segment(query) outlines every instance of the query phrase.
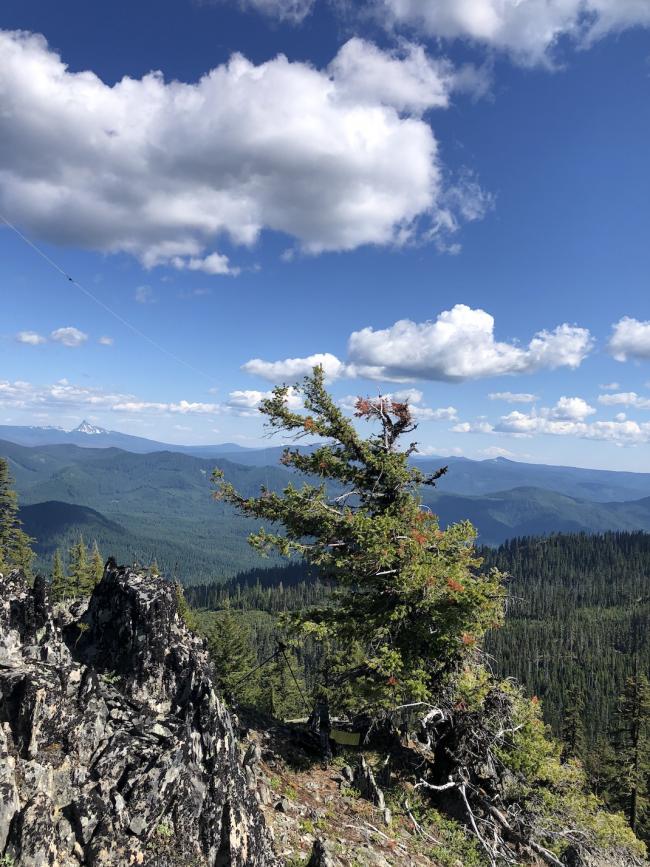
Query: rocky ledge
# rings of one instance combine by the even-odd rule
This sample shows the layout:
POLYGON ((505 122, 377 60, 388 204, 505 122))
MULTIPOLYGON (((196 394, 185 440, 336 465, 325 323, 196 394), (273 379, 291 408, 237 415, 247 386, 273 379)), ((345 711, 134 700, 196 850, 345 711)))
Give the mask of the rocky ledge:
POLYGON ((190 634, 178 612, 174 588, 166 581, 110 565, 89 601, 51 606, 45 583, 38 579, 32 589, 17 571, 0 578, 0 863, 24 867, 145 864, 160 867, 218 867, 222 865, 272 867, 277 864, 262 813, 246 781, 230 715, 213 688, 208 657, 203 641, 190 634))

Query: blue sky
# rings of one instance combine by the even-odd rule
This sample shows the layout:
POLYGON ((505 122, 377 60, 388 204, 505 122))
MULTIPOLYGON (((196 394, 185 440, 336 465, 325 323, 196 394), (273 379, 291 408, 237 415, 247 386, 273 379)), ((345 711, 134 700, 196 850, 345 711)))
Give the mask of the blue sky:
POLYGON ((368 0, 366 4, 302 0, 250 0, 246 3, 167 0, 104 4, 5 0, 0 15, 0 212, 100 303, 69 282, 10 229, 0 227, 0 423, 75 426, 83 417, 109 428, 172 442, 262 442, 256 401, 276 381, 294 382, 323 353, 334 393, 347 405, 356 394, 407 393, 420 417, 419 438, 423 451, 650 471, 650 319, 649 286, 650 2, 635 0, 504 1, 368 0))

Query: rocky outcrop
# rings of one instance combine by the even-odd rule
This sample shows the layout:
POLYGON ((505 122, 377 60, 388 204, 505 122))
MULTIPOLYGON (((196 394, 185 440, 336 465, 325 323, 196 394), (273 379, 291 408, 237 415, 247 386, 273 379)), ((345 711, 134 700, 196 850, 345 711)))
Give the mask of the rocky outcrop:
POLYGON ((31 589, 18 572, 0 578, 0 862, 24 867, 145 864, 160 867, 240 865, 244 867, 272 867, 277 864, 262 814, 246 780, 230 715, 213 688, 208 657, 203 642, 190 633, 178 613, 174 589, 170 583, 110 565, 88 603, 54 607, 48 602, 46 585, 39 579, 31 589))

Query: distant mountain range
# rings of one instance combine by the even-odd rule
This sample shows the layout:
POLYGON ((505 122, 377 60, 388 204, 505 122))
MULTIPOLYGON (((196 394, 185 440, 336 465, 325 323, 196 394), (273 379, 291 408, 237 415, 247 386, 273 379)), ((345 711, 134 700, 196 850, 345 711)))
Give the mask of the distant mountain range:
POLYGON ((71 444, 86 448, 118 448, 135 453, 148 453, 167 450, 199 456, 209 456, 233 452, 247 451, 247 449, 235 443, 223 443, 218 445, 194 446, 173 445, 102 428, 83 420, 77 427, 70 431, 57 427, 19 426, 0 425, 0 440, 9 441, 20 445, 35 446, 71 444))
MULTIPOLYGON (((599 502, 625 501, 650 496, 650 473, 636 473, 533 464, 498 458, 479 461, 455 457, 416 457, 413 461, 424 470, 432 471, 443 465, 449 466, 449 472, 439 485, 441 491, 475 496, 518 487, 536 487, 583 499, 599 502)), ((216 460, 223 457, 246 466, 277 466, 284 447, 247 448, 235 443, 195 446, 174 445, 103 429, 84 421, 72 431, 49 427, 0 426, 0 440, 27 446, 73 445, 88 449, 118 449, 137 454, 147 454, 166 451, 216 460)))
MULTIPOLYGON (((8 458, 22 505, 22 518, 29 533, 36 538, 42 568, 47 568, 55 547, 67 547, 81 532, 89 542, 96 538, 105 556, 112 552, 120 560, 148 563, 155 556, 163 569, 193 583, 230 576, 243 569, 259 566, 259 556, 246 544, 254 523, 235 514, 230 506, 212 499, 211 472, 218 463, 227 478, 246 495, 256 495, 261 485, 278 491, 297 477, 284 466, 241 462, 250 452, 228 452, 208 458, 168 451, 135 453, 112 447, 94 448, 65 445, 26 446, 0 440, 0 455, 8 458)), ((650 530, 650 475, 548 467, 498 460, 477 462, 449 459, 449 470, 435 489, 423 489, 424 503, 439 515, 442 526, 468 518, 478 528, 478 542, 494 546, 511 537, 577 531, 650 530), (554 484, 563 490, 549 489, 554 484)), ((425 470, 438 467, 439 461, 428 459, 419 463, 425 470)), ((94 438, 103 434, 78 434, 94 438)))

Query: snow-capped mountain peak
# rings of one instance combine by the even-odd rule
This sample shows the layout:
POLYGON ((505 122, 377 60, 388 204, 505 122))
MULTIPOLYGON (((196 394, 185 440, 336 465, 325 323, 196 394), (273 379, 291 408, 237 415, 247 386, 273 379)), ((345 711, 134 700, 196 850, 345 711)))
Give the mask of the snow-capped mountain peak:
POLYGON ((90 435, 105 434, 110 433, 106 429, 96 426, 84 420, 71 432, 74 433, 81 433, 90 435))

